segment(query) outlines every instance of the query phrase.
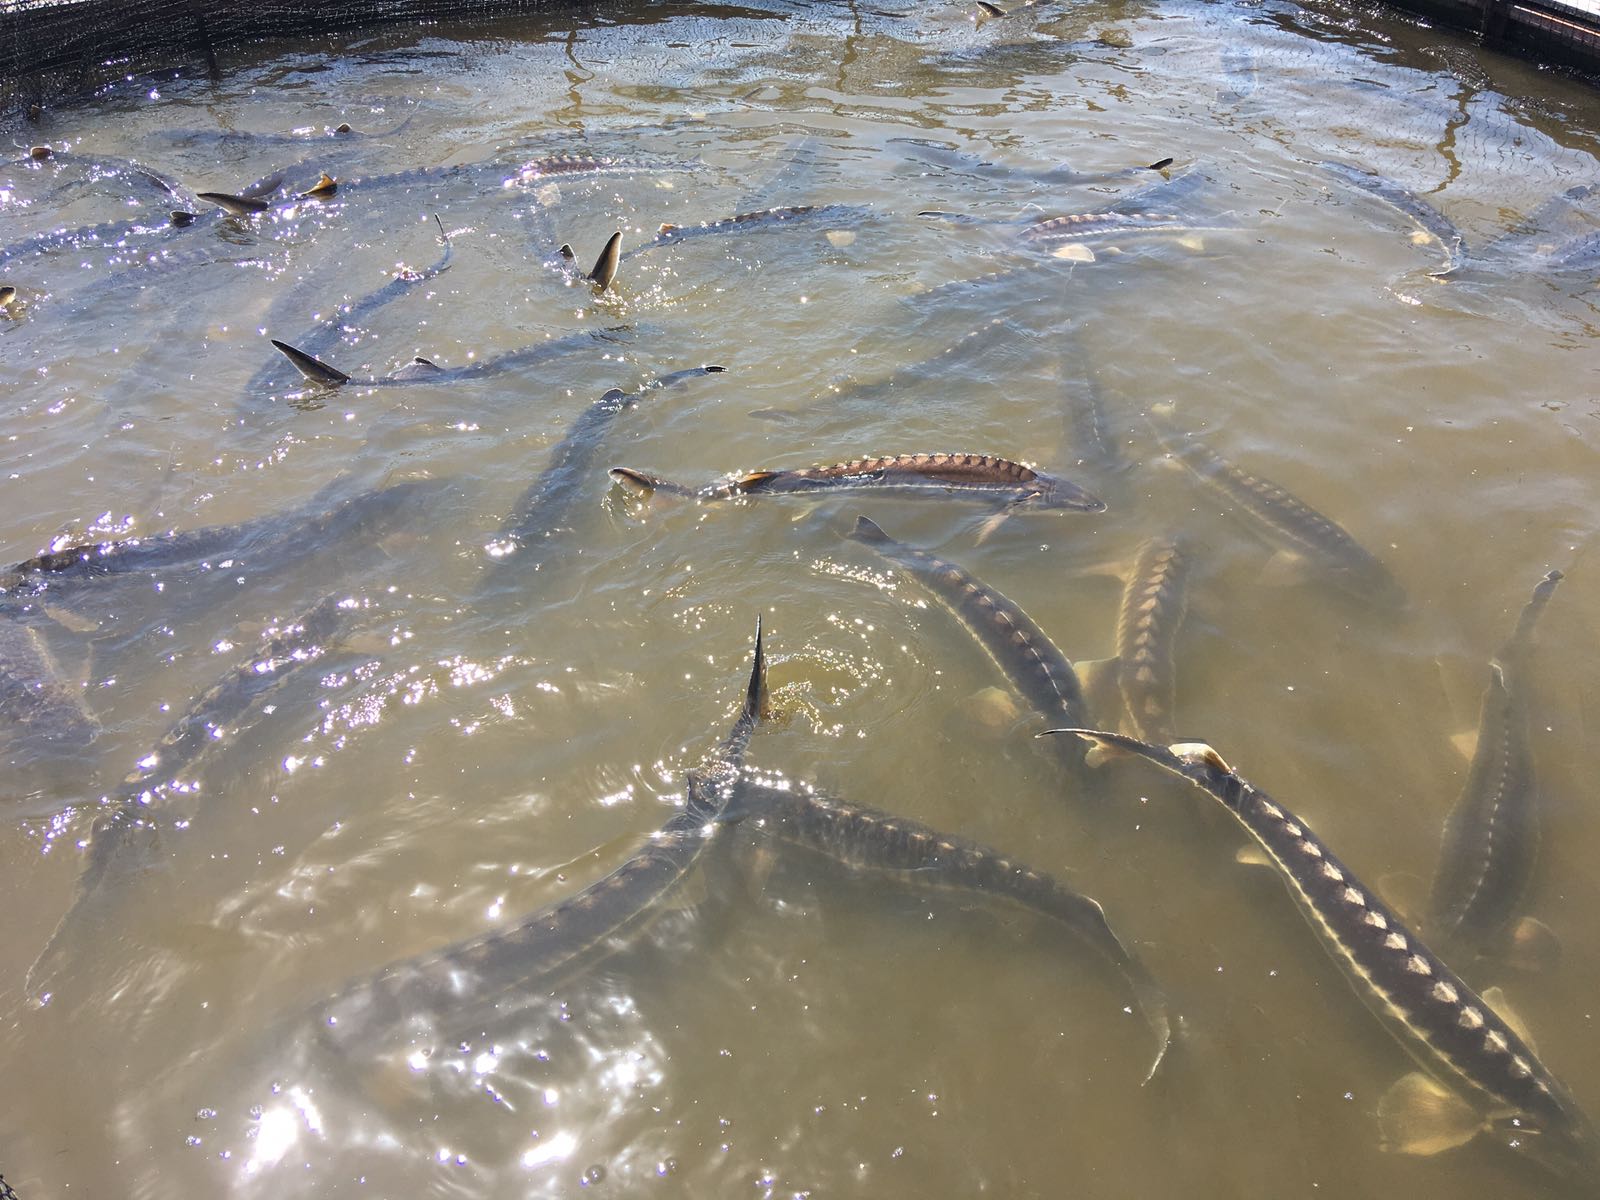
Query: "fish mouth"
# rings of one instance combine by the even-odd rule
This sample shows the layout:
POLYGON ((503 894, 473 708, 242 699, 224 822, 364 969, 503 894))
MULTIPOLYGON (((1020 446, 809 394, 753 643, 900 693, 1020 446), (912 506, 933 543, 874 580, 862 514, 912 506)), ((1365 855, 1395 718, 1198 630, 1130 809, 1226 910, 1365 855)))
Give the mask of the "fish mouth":
POLYGON ((1048 507, 1062 510, 1089 513, 1099 513, 1107 511, 1108 506, 1106 502, 1085 489, 1072 484, 1057 482, 1047 495, 1046 502, 1048 507))

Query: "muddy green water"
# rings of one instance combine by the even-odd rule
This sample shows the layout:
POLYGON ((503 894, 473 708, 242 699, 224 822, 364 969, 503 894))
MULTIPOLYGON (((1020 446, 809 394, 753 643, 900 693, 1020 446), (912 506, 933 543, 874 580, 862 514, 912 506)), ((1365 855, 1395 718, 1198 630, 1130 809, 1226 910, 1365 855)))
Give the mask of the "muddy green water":
MULTIPOLYGON (((50 643, 102 730, 71 767, 14 761, 0 861, 0 1169, 21 1196, 791 1196, 1550 1196, 1553 1184, 1485 1144, 1422 1160, 1380 1151, 1374 1111, 1408 1061, 1335 972, 1275 878, 1233 861, 1243 837, 1196 793, 1126 770, 1085 803, 1022 721, 995 715, 996 669, 950 616, 841 533, 864 511, 896 536, 952 557, 1021 604, 1074 659, 1111 653, 1122 563, 1152 531, 1185 530, 1201 547, 1179 670, 1179 721, 1312 824, 1367 883, 1431 875, 1442 822, 1466 773, 1448 739, 1473 724, 1486 661, 1546 568, 1571 571, 1545 617, 1534 675, 1545 839, 1529 907, 1562 938, 1564 962, 1550 975, 1475 974, 1506 986, 1550 1067, 1599 1113, 1600 823, 1590 767, 1600 716, 1600 569, 1588 555, 1600 509, 1600 368, 1591 272, 1492 271, 1442 283, 1407 220, 1315 166, 1353 161, 1429 197, 1479 247, 1559 191, 1593 181, 1600 107, 1581 85, 1449 46, 1444 35, 1321 7, 1119 3, 974 23, 965 8, 604 6, 584 14, 269 46, 231 59, 219 81, 134 79, 12 138, 142 160, 201 190, 229 190, 316 151, 343 177, 494 159, 484 187, 433 181, 171 240, 198 260, 109 282, 131 253, 87 246, 4 264, 25 305, 0 318, 0 547, 19 560, 64 533, 197 527, 288 511, 331 482, 340 496, 401 478, 458 476, 458 491, 377 547, 338 545, 281 569, 108 583, 50 643), (1163 1075, 1141 1087, 1149 1046, 1117 978, 1013 911, 872 879, 733 836, 646 937, 577 976, 537 988, 530 1009, 406 1065, 319 1054, 297 1013, 384 965, 513 920, 604 875, 682 802, 681 771, 709 749, 734 713, 756 613, 768 621, 779 722, 757 734, 752 762, 995 846, 1094 895, 1170 991, 1188 1033, 1163 1075), (90 809, 259 634, 334 590, 370 604, 369 629, 215 757, 168 812, 188 816, 73 938, 40 1008, 22 977, 72 899, 90 809), (695 482, 729 470, 920 450, 975 450, 1035 461, 1103 494, 1108 513, 1016 516, 980 544, 974 507, 889 497, 634 508, 601 473, 617 462, 695 482), (1412 599, 1398 615, 1267 569, 1270 552, 1153 447, 1142 413, 1163 401, 1220 452, 1297 491, 1386 561, 1412 599), (1019 262, 1005 231, 919 220, 918 209, 1048 216, 1107 204, 1130 184, 1036 184, 1024 169, 1114 170, 1170 156, 1200 172, 1195 239, 1108 242, 1032 282, 913 305, 912 293, 1019 262), (540 265, 527 194, 499 183, 521 161, 554 150, 700 160, 699 173, 560 182, 553 227, 587 262, 617 227, 625 242, 761 204, 869 204, 870 217, 674 247, 629 262, 601 301, 540 265), (246 394, 272 350, 408 265, 433 262, 432 213, 453 232, 454 265, 327 352, 349 374, 381 374, 418 353, 455 366, 577 331, 628 326, 614 342, 515 374, 403 391, 357 387, 291 404, 292 376, 246 394), (661 393, 616 420, 543 571, 486 590, 484 548, 574 418, 605 389, 710 361, 729 371, 661 393), (1079 468, 1063 377, 1096 379, 1131 469, 1079 468), (833 392, 925 358, 998 317, 982 351, 884 391, 833 392), (409 118, 400 134, 333 148, 214 136, 339 124, 381 131, 409 118), (931 139, 1018 173, 930 165, 901 139, 931 139)), ((3 239, 171 207, 112 183, 54 192, 74 171, 11 165, 0 177, 3 239)), ((1600 222, 1594 202, 1558 217, 1568 235, 1600 222)))

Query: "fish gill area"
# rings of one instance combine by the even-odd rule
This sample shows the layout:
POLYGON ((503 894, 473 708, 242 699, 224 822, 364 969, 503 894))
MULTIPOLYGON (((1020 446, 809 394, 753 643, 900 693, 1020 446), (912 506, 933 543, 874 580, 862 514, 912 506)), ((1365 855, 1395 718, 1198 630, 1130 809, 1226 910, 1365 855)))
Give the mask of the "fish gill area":
POLYGON ((1581 1109, 1600 1114, 1600 816, 1587 753, 1600 737, 1600 421, 1600 105, 1591 86, 1335 0, 897 5, 608 1, 574 11, 269 43, 225 55, 219 74, 139 74, 11 128, 0 180, 0 662, 0 1069, 0 1192, 39 1196, 1006 1196, 1595 1195, 1600 1164, 1551 1166, 1522 1141, 1587 1144, 1585 1129, 1537 1130, 1428 1061, 1427 1011, 1377 1002, 1338 960, 1339 913, 1312 929, 1215 803, 1128 756, 1037 733, 1068 724, 1211 748, 1309 829, 1518 1033, 1581 1109), (1399 1080, 1417 1068, 1466 1097, 1484 1123, 1397 1145, 1399 1080), (1446 872, 1492 913, 1481 945, 1435 944, 1428 880, 1446 872))

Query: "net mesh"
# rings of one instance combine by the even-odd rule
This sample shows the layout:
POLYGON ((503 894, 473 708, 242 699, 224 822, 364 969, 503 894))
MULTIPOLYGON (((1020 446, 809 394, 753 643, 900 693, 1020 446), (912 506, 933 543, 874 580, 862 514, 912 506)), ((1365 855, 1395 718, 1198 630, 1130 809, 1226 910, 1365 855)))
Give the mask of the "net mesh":
POLYGON ((0 1176, 0 1200, 19 1200, 16 1192, 6 1182, 3 1176, 0 1176))
POLYGON ((217 0, 0 0, 0 110, 8 115, 46 105, 69 96, 92 92, 109 80, 128 73, 172 69, 216 69, 216 52, 253 40, 321 34, 384 23, 466 19, 571 7, 558 0, 360 0, 217 0))

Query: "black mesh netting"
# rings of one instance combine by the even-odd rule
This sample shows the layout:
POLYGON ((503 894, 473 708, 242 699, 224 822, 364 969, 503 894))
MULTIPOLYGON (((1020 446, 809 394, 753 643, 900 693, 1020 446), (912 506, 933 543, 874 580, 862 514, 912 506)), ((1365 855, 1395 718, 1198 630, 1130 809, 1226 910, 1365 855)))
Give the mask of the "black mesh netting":
POLYGON ((19 1200, 16 1192, 6 1182, 3 1176, 0 1176, 0 1200, 19 1200))
POLYGON ((0 112, 10 113, 94 90, 107 80, 134 71, 215 66, 215 52, 255 39, 319 34, 389 22, 469 18, 567 7, 558 0, 249 0, 0 0, 0 112))

